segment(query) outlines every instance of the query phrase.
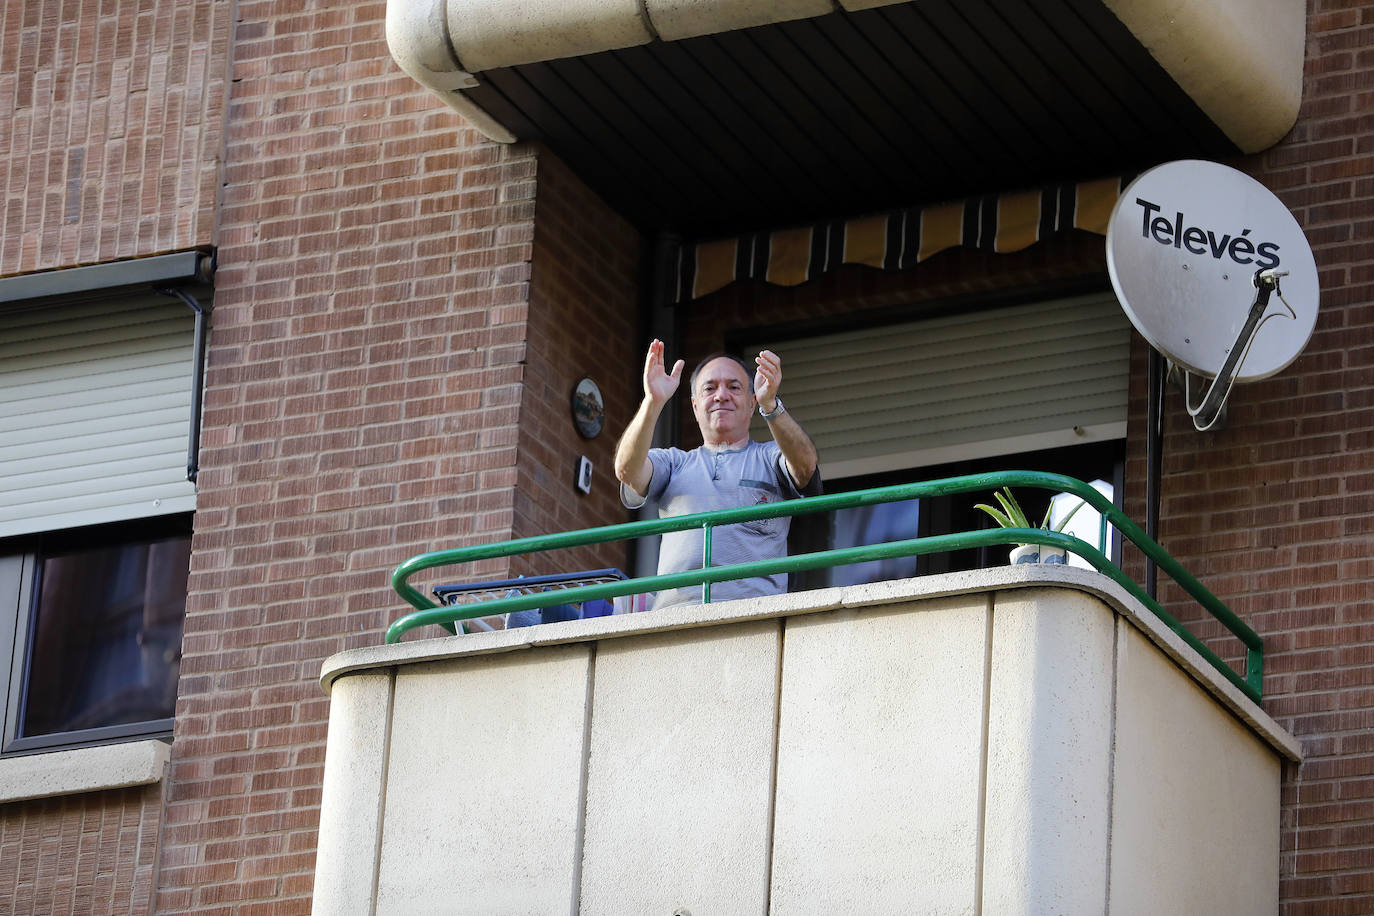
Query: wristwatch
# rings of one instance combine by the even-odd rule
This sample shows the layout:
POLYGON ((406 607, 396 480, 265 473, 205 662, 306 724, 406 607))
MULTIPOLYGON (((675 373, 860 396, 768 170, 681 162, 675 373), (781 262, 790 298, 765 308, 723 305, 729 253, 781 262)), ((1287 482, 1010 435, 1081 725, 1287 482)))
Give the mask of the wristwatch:
POLYGON ((758 409, 760 417, 766 421, 770 421, 784 413, 786 409, 784 404, 780 398, 777 398, 774 410, 770 412, 765 412, 760 404, 758 409))

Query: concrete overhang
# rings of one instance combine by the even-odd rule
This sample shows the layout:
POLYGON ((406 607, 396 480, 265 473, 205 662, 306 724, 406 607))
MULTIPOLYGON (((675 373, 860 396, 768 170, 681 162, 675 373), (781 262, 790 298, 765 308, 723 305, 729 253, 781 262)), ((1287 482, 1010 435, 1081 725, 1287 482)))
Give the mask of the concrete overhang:
MULTIPOLYGON (((789 147, 788 124, 769 127, 769 117, 805 124, 819 120, 836 138, 829 158, 796 153, 804 168, 901 167, 904 158, 868 135, 896 132, 893 146, 912 145, 912 133, 890 123, 906 117, 918 130, 948 132, 958 138, 942 147, 930 140, 944 162, 960 159, 959 143, 993 160, 1014 159, 1024 139, 998 123, 1010 120, 1039 146, 1030 155, 1042 172, 1067 159, 1048 137, 1063 132, 1064 151, 1084 146, 1069 128, 1087 118, 1111 143, 1115 162, 1094 161, 1095 169, 1149 164, 1166 156, 1253 153, 1275 144, 1295 123, 1302 90, 1306 12, 1303 0, 1023 0, 994 4, 979 0, 531 0, 387 0, 387 38, 395 61, 492 141, 542 140, 571 163, 606 155, 590 133, 609 133, 660 172, 681 171, 670 157, 658 162, 654 139, 667 115, 708 139, 720 133, 719 155, 756 147, 748 122, 760 105, 757 129, 773 131, 772 146, 789 147), (1152 133, 1187 132, 1192 140, 1146 142, 1152 133), (1006 109, 979 101, 989 94, 1006 109)), ((1051 177, 1008 167, 983 171, 983 181, 1051 177)))

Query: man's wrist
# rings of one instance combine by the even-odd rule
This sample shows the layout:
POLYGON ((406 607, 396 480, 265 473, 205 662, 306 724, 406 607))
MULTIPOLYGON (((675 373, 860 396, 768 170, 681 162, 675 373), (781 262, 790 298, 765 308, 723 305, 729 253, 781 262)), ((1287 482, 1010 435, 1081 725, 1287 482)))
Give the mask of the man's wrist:
POLYGON ((758 408, 760 415, 765 421, 769 421, 786 412, 786 408, 781 398, 776 398, 773 407, 769 409, 760 401, 758 408))

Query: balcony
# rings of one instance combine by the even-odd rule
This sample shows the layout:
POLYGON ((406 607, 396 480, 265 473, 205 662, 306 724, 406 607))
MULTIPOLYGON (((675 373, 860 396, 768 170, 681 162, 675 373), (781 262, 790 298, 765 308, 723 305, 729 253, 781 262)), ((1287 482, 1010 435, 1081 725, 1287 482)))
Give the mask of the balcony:
POLYGON ((1237 685, 1122 585, 1096 572, 1061 566, 1020 566, 356 649, 329 658, 321 676, 331 704, 315 891, 317 913, 449 913, 1020 912, 1275 912, 1278 898, 1280 785, 1284 762, 1300 759, 1300 747, 1237 685))

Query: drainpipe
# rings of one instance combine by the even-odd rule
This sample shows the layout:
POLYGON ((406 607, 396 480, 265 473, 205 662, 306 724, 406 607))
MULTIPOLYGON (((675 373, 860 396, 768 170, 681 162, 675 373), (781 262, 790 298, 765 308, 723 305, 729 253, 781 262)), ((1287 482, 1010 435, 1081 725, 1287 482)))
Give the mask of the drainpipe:
MULTIPOLYGON (((675 304, 679 260, 682 248, 682 238, 674 233, 663 231, 655 238, 652 269, 648 322, 650 335, 665 342, 665 354, 677 353, 676 357, 665 356, 670 368, 672 358, 688 358, 679 349, 682 342, 682 316, 675 304)), ((655 434, 655 446, 676 446, 679 436, 679 423, 675 415, 670 417, 666 430, 661 423, 655 434)))
MULTIPOLYGON (((191 426, 188 444, 186 473, 188 481, 194 484, 197 480, 199 467, 199 442, 202 425, 202 405, 207 338, 207 329, 210 307, 201 304, 191 295, 178 287, 155 287, 156 292, 181 299, 195 314, 193 379, 191 409, 191 426)), ((201 256, 197 263, 197 280, 207 284, 212 282, 215 269, 214 255, 201 256)))
MULTIPOLYGON (((662 231, 655 239, 645 304, 645 326, 651 337, 664 340, 666 353, 686 357, 678 352, 682 338, 679 328, 682 319, 674 305, 682 239, 674 233, 662 231)), ((657 573, 658 538, 641 539, 636 542, 634 562, 636 576, 650 576, 657 573)), ((666 411, 654 433, 653 443, 657 448, 676 444, 678 437, 677 411, 666 411)), ((657 518, 657 507, 647 504, 638 511, 637 519, 657 518)), ((676 356, 668 355, 669 366, 676 356)))
MULTIPOLYGON (((1149 356, 1147 380, 1147 425, 1146 532, 1149 538, 1158 543, 1159 512, 1161 497, 1163 436, 1162 431, 1165 376, 1162 355, 1151 346, 1149 356)), ((1146 557, 1145 589, 1149 598, 1156 599, 1157 569, 1154 560, 1146 557)))

